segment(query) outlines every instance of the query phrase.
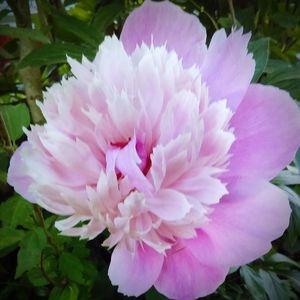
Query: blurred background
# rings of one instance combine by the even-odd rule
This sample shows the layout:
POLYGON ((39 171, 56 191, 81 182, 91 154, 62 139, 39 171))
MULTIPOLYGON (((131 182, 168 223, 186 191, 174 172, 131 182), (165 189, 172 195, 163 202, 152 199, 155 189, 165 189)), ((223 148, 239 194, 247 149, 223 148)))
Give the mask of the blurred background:
MULTIPOLYGON (((109 281, 107 273, 111 252, 100 246, 106 234, 88 242, 73 238, 60 236, 54 226, 57 217, 23 200, 6 182, 7 169, 11 155, 24 139, 23 127, 29 128, 30 123, 43 124, 43 118, 35 102, 37 98, 42 100, 42 91, 65 76, 70 76, 70 69, 66 62, 66 54, 80 61, 83 55, 92 60, 105 35, 120 34, 124 20, 133 9, 142 4, 142 0, 107 1, 103 0, 0 0, 0 222, 0 300, 46 299, 55 300, 99 299, 131 299, 119 294, 109 281)), ((252 31, 252 36, 249 47, 256 61, 256 68, 253 81, 276 86, 288 91, 295 100, 300 101, 300 0, 265 0, 261 1, 231 0, 212 0, 208 1, 192 0, 173 1, 189 12, 195 14, 207 29, 208 41, 216 30, 223 27, 229 33, 233 27, 243 27, 245 32, 252 31)), ((231 270, 224 284, 212 295, 205 299, 239 299, 280 300, 300 298, 300 185, 300 151, 298 151, 294 162, 272 181, 288 193, 292 210, 289 228, 281 238, 273 243, 273 248, 268 254, 249 265, 231 270)), ((137 299, 156 300, 166 299, 153 289, 137 299)))

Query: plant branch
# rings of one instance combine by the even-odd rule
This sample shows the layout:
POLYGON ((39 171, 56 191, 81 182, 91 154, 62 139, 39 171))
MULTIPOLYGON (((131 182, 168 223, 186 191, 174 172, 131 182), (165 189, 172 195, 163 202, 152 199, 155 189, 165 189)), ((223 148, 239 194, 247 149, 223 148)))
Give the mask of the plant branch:
MULTIPOLYGON (((20 77, 24 85, 27 103, 29 107, 31 113, 32 119, 34 123, 43 123, 44 119, 42 114, 39 108, 36 103, 36 100, 42 99, 42 88, 41 73, 39 67, 25 67, 27 68, 20 69, 19 72, 20 77)), ((32 28, 31 18, 28 0, 7 0, 8 5, 9 5, 13 12, 16 20, 17 27, 28 28, 32 28)), ((20 38, 19 44, 20 48, 20 60, 22 59, 34 49, 35 49, 35 43, 31 40, 27 38, 20 38)))

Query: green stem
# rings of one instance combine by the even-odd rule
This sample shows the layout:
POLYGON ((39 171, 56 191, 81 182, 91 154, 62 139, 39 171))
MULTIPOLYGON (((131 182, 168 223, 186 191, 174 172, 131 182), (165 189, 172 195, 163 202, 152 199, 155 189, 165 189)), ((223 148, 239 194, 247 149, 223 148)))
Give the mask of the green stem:
POLYGON ((54 250, 56 255, 58 255, 60 252, 57 246, 53 240, 51 236, 47 230, 45 226, 44 218, 43 215, 42 210, 38 205, 34 204, 33 206, 34 208, 36 219, 38 224, 43 230, 46 236, 47 240, 49 244, 50 245, 51 245, 54 250))
POLYGON ((199 12, 205 14, 209 19, 212 23, 216 31, 217 29, 218 31, 218 25, 214 19, 209 13, 205 11, 204 7, 202 7, 193 0, 189 0, 197 9, 199 12))
POLYGON ((237 24, 236 20, 234 7, 233 2, 232 0, 228 0, 228 3, 232 19, 233 24, 236 26, 237 24))
MULTIPOLYGON (((26 96, 26 100, 29 107, 33 122, 36 123, 43 123, 44 119, 42 114, 39 108, 36 103, 36 100, 42 100, 42 88, 41 73, 39 67, 27 67, 19 70, 19 74, 24 86, 26 96)), ((17 27, 26 28, 32 28, 31 18, 28 0, 7 0, 8 5, 9 5, 13 12, 16 20, 17 27)), ((35 42, 27 38, 20 38, 19 44, 20 48, 20 59, 22 59, 34 49, 35 49, 35 42)))

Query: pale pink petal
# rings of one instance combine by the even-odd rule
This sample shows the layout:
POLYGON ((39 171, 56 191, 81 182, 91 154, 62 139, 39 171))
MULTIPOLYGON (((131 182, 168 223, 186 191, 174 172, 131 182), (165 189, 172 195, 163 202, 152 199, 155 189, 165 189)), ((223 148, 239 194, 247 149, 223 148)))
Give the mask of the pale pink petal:
POLYGON ((199 230, 197 238, 185 241, 185 244, 202 263, 231 266, 237 266, 248 263, 268 252, 271 247, 271 242, 282 235, 289 223, 290 209, 287 194, 283 191, 268 182, 253 180, 238 180, 233 184, 228 187, 230 194, 222 199, 221 203, 214 206, 214 210, 209 217, 210 219, 209 223, 199 230))
POLYGON ((130 53, 139 45, 143 43, 148 45, 161 46, 166 45, 168 50, 174 50, 183 61, 184 65, 189 66, 196 64, 200 65, 202 63, 206 50, 205 42, 206 38, 206 30, 199 21, 196 16, 186 13, 177 6, 168 1, 158 2, 150 1, 146 0, 143 5, 132 12, 126 20, 121 34, 121 38, 126 50, 130 53))
POLYGON ((22 161, 21 154, 24 148, 29 147, 29 146, 28 142, 23 142, 20 146, 15 152, 10 161, 10 165, 8 170, 7 179, 8 184, 9 184, 14 187, 15 191, 29 201, 33 203, 36 203, 36 198, 33 194, 29 192, 29 188, 33 180, 31 177, 26 174, 27 173, 24 169, 24 165, 22 161))
POLYGON ((234 31, 227 37, 224 29, 221 29, 214 34, 210 43, 204 63, 201 69, 202 77, 203 81, 207 83, 211 100, 218 100, 227 99, 228 105, 232 110, 236 109, 243 98, 245 94, 253 76, 255 68, 255 64, 251 54, 247 54, 247 45, 250 38, 250 34, 242 35, 242 30, 234 31))
POLYGON ((196 299, 199 297, 203 297, 215 291, 219 285, 223 282, 228 271, 228 268, 223 266, 209 266, 199 262, 193 254, 189 250, 183 246, 182 248, 167 251, 167 254, 165 258, 161 273, 158 279, 155 283, 155 288, 161 293, 171 299, 182 300, 187 300, 196 299))
POLYGON ((172 221, 182 219, 189 211, 191 207, 186 198, 185 195, 174 190, 168 189, 160 189, 154 196, 146 197, 146 204, 149 209, 155 214, 162 219, 168 221, 172 221))
POLYGON ((163 263, 163 255, 155 251, 150 247, 144 244, 136 243, 135 253, 131 253, 127 248, 125 242, 121 242, 116 247, 113 252, 108 272, 112 284, 118 286, 118 291, 126 295, 133 296, 139 296, 148 290, 154 283, 158 277, 163 263))
POLYGON ((245 176, 262 177, 268 179, 272 178, 293 159, 296 151, 300 144, 300 113, 298 108, 287 92, 274 87, 256 84, 250 86, 244 99, 231 121, 231 125, 234 129, 236 140, 231 149, 232 156, 230 160, 229 171, 227 176, 245 176))

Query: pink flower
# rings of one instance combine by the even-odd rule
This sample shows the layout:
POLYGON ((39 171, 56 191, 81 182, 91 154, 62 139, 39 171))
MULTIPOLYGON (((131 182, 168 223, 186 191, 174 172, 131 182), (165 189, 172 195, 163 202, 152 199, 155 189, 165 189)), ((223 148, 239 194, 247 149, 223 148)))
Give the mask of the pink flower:
POLYGON ((91 239, 98 235, 106 228, 110 234, 104 245, 114 249, 109 270, 110 279, 121 293, 137 296, 145 292, 153 285, 161 293, 172 299, 193 299, 210 294, 222 283, 230 267, 248 263, 266 253, 271 247, 271 241, 279 237, 288 226, 290 211, 287 194, 268 182, 291 161, 300 142, 300 115, 296 105, 286 92, 273 87, 250 83, 256 64, 246 48, 251 35, 234 30, 227 38, 224 30, 216 31, 207 49, 205 30, 196 17, 186 13, 168 1, 158 3, 146 1, 141 7, 133 11, 125 23, 120 40, 115 37, 106 37, 92 63, 83 57, 82 63, 69 59, 74 77, 66 79, 47 90, 44 103, 39 104, 47 122, 42 126, 36 125, 26 132, 28 140, 21 145, 12 158, 8 178, 15 190, 29 200, 56 214, 69 217, 55 224, 63 234, 91 239), (86 225, 75 227, 80 221, 86 221, 86 225))

